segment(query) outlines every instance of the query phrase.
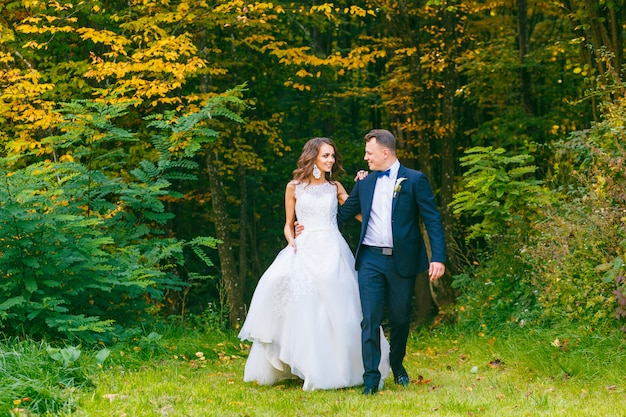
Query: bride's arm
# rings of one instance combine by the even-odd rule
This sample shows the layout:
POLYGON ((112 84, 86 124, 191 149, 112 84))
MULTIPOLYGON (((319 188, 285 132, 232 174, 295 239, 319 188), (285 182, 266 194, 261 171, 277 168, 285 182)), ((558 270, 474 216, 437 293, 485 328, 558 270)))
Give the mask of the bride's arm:
POLYGON ((293 247, 295 253, 296 249, 296 246, 294 234, 295 208, 296 199, 295 198, 295 183, 292 181, 287 184, 285 195, 285 210, 286 220, 284 228, 284 235, 289 245, 293 247))
MULTIPOLYGON (((338 201, 340 205, 343 205, 349 196, 342 184, 340 182, 336 182, 337 186, 337 195, 338 201)), ((355 217, 358 221, 362 221, 362 214, 360 213, 355 216, 355 217)))

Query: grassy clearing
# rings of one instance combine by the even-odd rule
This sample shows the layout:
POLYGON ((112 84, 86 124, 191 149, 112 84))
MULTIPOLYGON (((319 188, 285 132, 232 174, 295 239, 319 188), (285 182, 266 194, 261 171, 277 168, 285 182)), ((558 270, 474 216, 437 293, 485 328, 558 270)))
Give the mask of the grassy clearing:
MULTIPOLYGON (((61 359, 59 353, 59 349, 54 349, 43 342, 35 342, 16 339, 11 339, 0 342, 0 416, 50 412, 54 413, 61 412, 68 409, 76 394, 89 386, 89 381, 84 369, 61 359)), ((78 353, 71 350, 64 350, 68 357, 78 353)))
POLYGON ((57 414, 65 417, 138 416, 452 416, 626 416, 626 343, 622 335, 603 337, 593 335, 579 336, 575 332, 546 330, 495 336, 463 336, 449 329, 413 334, 405 364, 414 382, 407 388, 396 387, 390 378, 381 392, 370 398, 362 396, 360 387, 331 391, 303 392, 298 382, 290 381, 269 388, 242 382, 247 347, 231 336, 218 333, 168 335, 161 340, 158 349, 148 350, 127 345, 112 352, 104 367, 91 375, 92 388, 85 387, 72 398, 72 411, 62 410, 57 414))

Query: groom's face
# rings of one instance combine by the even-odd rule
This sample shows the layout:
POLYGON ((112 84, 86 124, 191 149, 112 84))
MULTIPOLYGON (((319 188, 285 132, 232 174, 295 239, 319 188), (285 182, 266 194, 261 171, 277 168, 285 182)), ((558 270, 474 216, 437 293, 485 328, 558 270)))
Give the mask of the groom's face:
POLYGON ((388 158, 389 150, 381 145, 377 142, 375 137, 373 137, 367 142, 366 142, 364 159, 368 164, 370 171, 380 171, 388 169, 388 158))

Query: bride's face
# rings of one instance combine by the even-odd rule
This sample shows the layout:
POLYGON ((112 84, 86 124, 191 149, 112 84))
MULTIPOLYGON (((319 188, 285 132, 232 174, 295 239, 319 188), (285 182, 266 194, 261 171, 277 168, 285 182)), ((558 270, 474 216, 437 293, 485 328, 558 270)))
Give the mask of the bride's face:
POLYGON ((331 145, 327 144, 323 144, 320 148, 315 162, 318 167, 321 171, 325 173, 327 172, 331 172, 333 166, 335 162, 335 150, 331 145))

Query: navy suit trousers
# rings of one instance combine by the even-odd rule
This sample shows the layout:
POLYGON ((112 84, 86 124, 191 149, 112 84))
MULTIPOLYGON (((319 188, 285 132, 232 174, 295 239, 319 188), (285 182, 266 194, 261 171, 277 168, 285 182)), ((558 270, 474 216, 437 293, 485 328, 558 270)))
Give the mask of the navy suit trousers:
POLYGON ((362 253, 358 273, 358 279, 363 317, 361 324, 362 332, 362 349, 364 368, 364 382, 366 387, 377 387, 381 377, 378 367, 381 359, 380 334, 380 328, 386 309, 389 322, 390 364, 394 373, 403 369, 402 364, 406 351, 406 347, 411 321, 411 304, 415 283, 415 277, 404 277, 399 275, 392 257, 366 247, 361 247, 362 253))

